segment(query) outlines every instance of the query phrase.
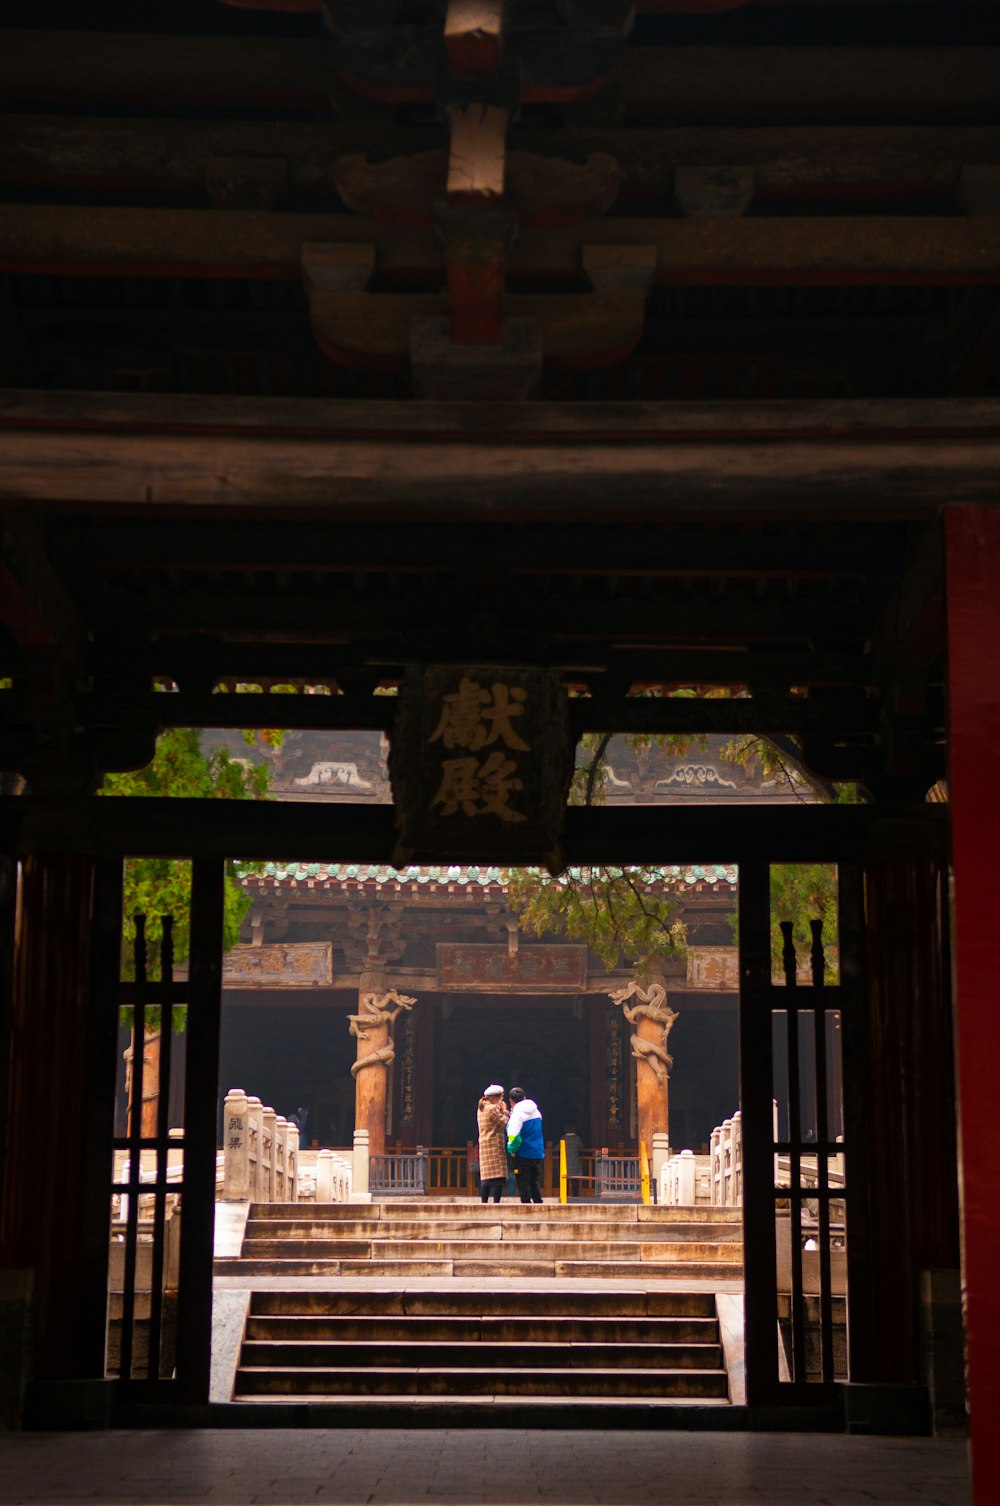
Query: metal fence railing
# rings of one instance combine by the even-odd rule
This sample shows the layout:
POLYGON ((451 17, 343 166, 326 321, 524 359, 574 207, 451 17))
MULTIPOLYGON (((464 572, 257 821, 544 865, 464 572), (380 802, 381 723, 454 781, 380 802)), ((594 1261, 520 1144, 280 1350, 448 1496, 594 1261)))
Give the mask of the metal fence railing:
POLYGON ((595 1187, 597 1198, 622 1201, 640 1201, 642 1194, 639 1157, 635 1156, 599 1155, 595 1157, 595 1187))
POLYGON ((427 1195, 429 1179, 429 1153, 422 1147, 417 1147, 414 1151, 372 1156, 370 1160, 370 1192, 381 1195, 422 1196, 427 1195))
MULTIPOLYGON (((370 1192, 375 1195, 476 1197, 479 1191, 478 1148, 471 1140, 464 1146, 446 1147, 436 1146, 405 1149, 399 1145, 370 1160, 370 1192)), ((639 1201, 642 1195, 639 1158, 621 1146, 611 1151, 584 1148, 568 1171, 567 1190, 570 1201, 610 1200, 639 1201)), ((559 1198, 559 1143, 548 1142, 541 1172, 542 1193, 547 1198, 559 1198)))

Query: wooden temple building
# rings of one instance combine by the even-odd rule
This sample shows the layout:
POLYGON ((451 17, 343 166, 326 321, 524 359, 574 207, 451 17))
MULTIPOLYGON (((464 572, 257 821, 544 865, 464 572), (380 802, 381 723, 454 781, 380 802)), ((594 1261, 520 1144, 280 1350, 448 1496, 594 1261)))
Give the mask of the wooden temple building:
MULTIPOLYGON (((511 902, 506 870, 493 864, 393 867, 387 865, 272 862, 241 880, 253 899, 238 944, 224 958, 220 1088, 242 1083, 286 1115, 307 1108, 306 1143, 350 1147, 354 1127, 370 1130, 373 1148, 431 1146, 462 1157, 475 1133, 474 1105, 487 1081, 527 1082, 545 1112, 547 1138, 553 1142, 573 1123, 587 1148, 635 1149, 639 1138, 635 1061, 631 1059, 627 1022, 609 996, 634 976, 627 955, 610 968, 578 941, 531 933, 511 902), (385 983, 416 1002, 396 1023, 383 1122, 355 1122, 358 1043, 347 1028, 373 951, 381 957, 385 983)), ((738 969, 735 930, 738 872, 734 864, 667 866, 656 874, 650 894, 672 898, 685 941, 663 967, 671 1011, 676 1013, 669 1047, 675 1063, 655 1129, 669 1129, 672 1145, 707 1151, 712 1130, 738 1108, 738 969)), ((632 748, 620 737, 609 744, 604 799, 617 806, 785 804, 813 798, 804 785, 743 768, 725 757, 725 741, 717 736, 684 753, 632 748)), ((279 799, 323 798, 344 803, 392 799, 378 733, 291 734, 273 758, 272 796, 279 799)))
POLYGON ((0 1279, 5 1418, 207 1417, 226 861, 286 862, 259 883, 265 929, 293 875, 375 868, 636 865, 738 869, 737 1083, 744 1128, 747 1426, 922 1427, 943 1289, 963 1279, 975 1503, 991 1506, 1000 1492, 1000 1163, 995 1152, 1000 609, 1000 11, 987 0, 149 0, 34 0, 7 8, 0 38, 0 757, 0 1115, 0 1279), (254 801, 99 798, 102 773, 142 767, 164 726, 385 734, 392 801, 254 801), (575 744, 588 733, 750 736, 778 739, 820 786, 858 785, 862 802, 565 806, 575 744), (146 1193, 162 1208, 169 1166, 184 1163, 176 1354, 168 1373, 105 1375, 109 1207, 138 1184, 140 1151, 156 1164, 146 1193), (846 1170, 849 1379, 782 1372, 776 1341, 775 1217, 808 1201, 829 1214, 833 1159, 846 1170), (191 949, 187 977, 122 973, 121 860, 141 854, 192 862, 191 949), (839 979, 772 978, 769 868, 795 862, 838 865, 839 979), (186 1006, 182 1120, 124 1134, 113 1120, 121 1006, 139 1020, 186 1006), (771 1102, 807 1038, 815 1047, 816 1113, 774 1120, 771 1102), (844 1039, 841 1126, 822 1053, 834 1015, 844 1039), (220 694, 242 684, 330 694, 220 694))

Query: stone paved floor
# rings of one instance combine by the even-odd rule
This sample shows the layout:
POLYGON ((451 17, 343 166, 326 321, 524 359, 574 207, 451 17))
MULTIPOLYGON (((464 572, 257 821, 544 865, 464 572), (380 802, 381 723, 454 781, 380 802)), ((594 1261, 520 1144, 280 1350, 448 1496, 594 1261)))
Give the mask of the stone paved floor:
POLYGON ((258 1502, 276 1506, 463 1506, 714 1506, 969 1506, 967 1450, 963 1442, 822 1435, 429 1430, 192 1430, 0 1435, 0 1501, 6 1506, 198 1506, 245 1506, 258 1502))

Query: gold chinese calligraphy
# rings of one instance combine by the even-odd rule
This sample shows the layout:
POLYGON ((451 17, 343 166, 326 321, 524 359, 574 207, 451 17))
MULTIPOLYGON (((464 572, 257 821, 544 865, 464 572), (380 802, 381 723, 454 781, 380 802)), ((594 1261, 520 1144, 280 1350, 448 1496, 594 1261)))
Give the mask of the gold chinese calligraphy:
POLYGON ((440 858, 540 862, 556 871, 561 865, 560 839, 573 760, 565 697, 557 675, 547 671, 521 667, 428 666, 410 671, 391 738, 390 768, 399 834, 395 862, 440 858))

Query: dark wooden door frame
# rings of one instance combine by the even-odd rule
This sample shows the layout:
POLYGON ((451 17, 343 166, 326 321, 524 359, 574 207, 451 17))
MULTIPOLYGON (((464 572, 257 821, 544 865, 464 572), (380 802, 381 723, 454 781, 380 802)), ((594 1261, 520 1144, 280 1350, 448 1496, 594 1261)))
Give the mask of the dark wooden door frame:
MULTIPOLYGON (((58 799, 25 797, 0 800, 0 846, 13 853, 75 849, 109 860, 135 855, 190 857, 194 859, 189 1035, 186 1072, 184 1206, 188 1216, 180 1277, 179 1390, 185 1402, 206 1402, 209 1380, 216 1087, 221 989, 222 882, 225 858, 259 859, 277 851, 325 861, 388 861, 394 836, 391 810, 384 807, 174 800, 58 799)), ((570 862, 662 863, 735 862, 740 867, 741 1074, 746 1188, 744 1230, 749 1257, 746 1320, 748 1399, 752 1405, 788 1404, 800 1388, 780 1385, 777 1371, 770 1019, 761 1031, 761 990, 770 983, 768 867, 771 863, 805 861, 854 865, 877 852, 945 852, 948 838, 947 810, 940 807, 907 805, 895 807, 730 807, 721 809, 570 810, 566 845, 570 862)), ((863 1282, 865 1269, 863 1200, 852 1220, 851 1283, 863 1282)), ((851 881, 845 891, 850 905, 858 892, 851 881)), ((861 1183, 856 1161, 851 1175, 861 1183)), ((845 913, 846 927, 858 924, 845 913)))

